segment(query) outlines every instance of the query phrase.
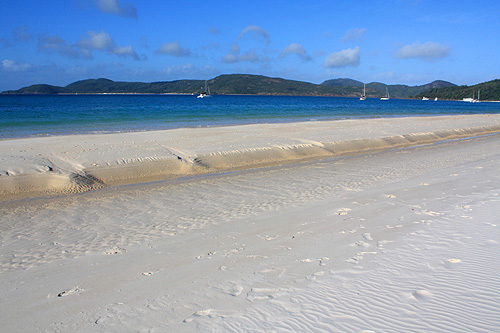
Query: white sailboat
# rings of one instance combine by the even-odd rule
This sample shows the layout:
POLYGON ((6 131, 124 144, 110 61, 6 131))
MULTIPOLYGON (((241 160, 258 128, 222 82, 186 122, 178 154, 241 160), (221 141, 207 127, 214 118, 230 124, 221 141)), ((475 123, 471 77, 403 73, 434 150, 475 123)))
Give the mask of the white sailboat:
POLYGON ((380 100, 389 100, 390 98, 387 86, 386 88, 386 96, 381 98, 380 100))
POLYGON ((475 93, 473 90, 473 96, 472 98, 468 97, 470 98, 463 98, 463 101, 466 102, 475 103, 479 102, 480 96, 480 90, 478 90, 478 99, 475 99, 475 93))
POLYGON ((366 100, 366 84, 364 84, 364 87, 363 94, 360 98, 360 100, 366 100))
MULTIPOLYGON (((199 98, 204 98, 211 97, 209 88, 207 84, 207 82, 205 79, 205 89, 201 91, 201 93, 196 97, 199 98)), ((203 88, 204 87, 200 88, 203 89, 203 88)))

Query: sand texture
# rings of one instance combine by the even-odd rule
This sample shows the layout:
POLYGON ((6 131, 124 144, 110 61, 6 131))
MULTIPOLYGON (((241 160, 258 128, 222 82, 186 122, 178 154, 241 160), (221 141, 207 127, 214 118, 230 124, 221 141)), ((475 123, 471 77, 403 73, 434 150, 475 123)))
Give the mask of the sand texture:
POLYGON ((23 196, 34 196, 84 192, 109 186, 138 183, 203 174, 209 174, 352 154, 357 154, 386 149, 433 143, 439 141, 500 132, 500 115, 474 115, 470 116, 451 116, 383 119, 349 120, 284 124, 266 124, 211 128, 181 129, 164 131, 99 135, 82 135, 6 140, 0 141, 0 200, 23 196))
MULTIPOLYGON (((376 151, 337 156, 259 168, 234 167, 237 171, 115 187, 104 182, 100 190, 50 197, 0 202, 0 326, 4 332, 430 332, 500 332, 500 134, 491 135, 376 151)), ((320 123, 267 125, 78 137, 29 139, 34 149, 49 157, 67 150, 65 164, 52 164, 90 173, 89 161, 118 168, 155 153, 160 160, 159 147, 151 142, 179 142, 170 153, 192 162, 202 156, 231 155, 240 150, 257 151, 266 147, 298 147, 346 141, 401 137, 413 133, 478 133, 476 129, 497 127, 498 116, 412 119, 384 119, 320 123), (339 124, 346 138, 338 138, 331 127, 339 124), (194 133, 183 141, 174 133, 194 133), (217 137, 224 138, 217 147, 217 137), (124 160, 111 160, 120 155, 124 160)), ((29 161, 23 169, 9 166, 12 172, 37 175, 45 172, 32 170, 34 154, 23 153, 29 161)), ((13 147, 29 149, 23 140, 11 140, 13 147)), ((366 141, 360 141, 355 150, 364 149, 366 141)))

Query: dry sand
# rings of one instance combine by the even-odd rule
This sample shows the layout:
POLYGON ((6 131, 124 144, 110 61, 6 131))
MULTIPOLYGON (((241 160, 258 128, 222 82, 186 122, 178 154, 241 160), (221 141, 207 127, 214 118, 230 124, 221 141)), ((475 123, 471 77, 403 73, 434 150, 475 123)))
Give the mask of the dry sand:
MULTIPOLYGON (((186 178, 143 184, 113 187, 103 181, 101 190, 64 196, 12 201, 12 194, 1 203, 0 246, 0 324, 4 331, 92 331, 109 332, 138 331, 294 331, 500 331, 500 150, 500 135, 491 135, 360 154, 352 148, 347 156, 319 159, 298 154, 282 161, 304 161, 279 166, 275 156, 257 164, 211 161, 210 172, 239 169, 245 170, 186 178), (246 169, 260 164, 274 166, 246 169)), ((399 119, 387 119, 295 124, 267 125, 94 136, 1 141, 1 172, 10 171, 3 179, 55 172, 64 175, 75 169, 82 175, 91 174, 92 162, 119 169, 142 162, 146 156, 164 158, 172 153, 187 165, 194 165, 197 158, 232 155, 269 149, 293 150, 297 147, 324 147, 339 141, 368 140, 343 146, 374 149, 372 142, 394 142, 395 138, 463 136, 495 132, 499 119, 497 115, 399 119), (48 160, 65 152, 67 165, 53 163, 52 172, 33 168, 38 163, 32 147, 48 160), (11 159, 3 157, 11 144, 11 159), (164 144, 170 153, 158 154, 164 144)))

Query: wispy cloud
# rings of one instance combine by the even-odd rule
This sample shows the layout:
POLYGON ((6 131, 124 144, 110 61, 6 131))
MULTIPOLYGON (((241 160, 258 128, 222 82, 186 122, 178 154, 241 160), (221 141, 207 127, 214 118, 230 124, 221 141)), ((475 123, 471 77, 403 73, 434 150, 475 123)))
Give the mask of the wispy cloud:
POLYGON ((40 35, 38 38, 38 51, 52 53, 56 53, 62 56, 72 58, 81 58, 81 53, 76 45, 70 45, 63 39, 59 36, 40 35))
POLYGON ((345 34, 340 40, 343 41, 352 41, 361 40, 365 34, 367 30, 366 28, 352 28, 354 29, 349 29, 345 34))
POLYGON ((73 58, 83 58, 92 59, 92 51, 102 51, 106 52, 110 55, 115 55, 119 57, 130 57, 139 61, 139 57, 132 46, 117 46, 107 31, 94 32, 96 31, 88 31, 86 34, 82 35, 76 44, 69 44, 59 36, 41 35, 38 39, 38 51, 41 52, 56 53, 64 57, 73 58))
POLYGON ((162 78, 169 77, 173 78, 177 78, 180 76, 189 78, 190 77, 196 78, 216 75, 218 72, 213 67, 208 65, 200 68, 190 63, 185 64, 172 66, 168 66, 162 69, 160 72, 162 78))
POLYGON ((248 26, 244 29, 241 32, 238 36, 235 43, 237 43, 241 38, 247 34, 252 34, 256 38, 260 37, 264 39, 267 46, 270 42, 270 35, 263 29, 258 26, 254 25, 250 26, 248 26))
POLYGON ((305 61, 309 61, 312 59, 311 58, 301 44, 292 43, 283 49, 280 55, 280 57, 285 57, 290 54, 295 54, 305 61))
POLYGON ((270 41, 270 37, 269 33, 260 27, 255 25, 251 25, 242 30, 236 39, 229 52, 224 56, 222 60, 227 63, 233 63, 241 61, 254 62, 264 62, 268 59, 264 57, 259 57, 255 50, 248 51, 244 54, 240 56, 240 48, 238 44, 241 39, 246 35, 249 34, 253 35, 254 38, 263 39, 266 45, 269 45, 270 41))
POLYGON ((181 47, 179 43, 176 41, 177 42, 166 43, 162 44, 159 49, 158 49, 154 52, 157 54, 162 54, 179 57, 189 57, 191 54, 190 50, 186 48, 181 47))
POLYGON ((30 70, 32 67, 32 65, 24 62, 17 62, 13 60, 7 59, 6 59, 2 61, 2 69, 9 72, 22 72, 30 70))
POLYGON ((101 12, 106 13, 112 14, 120 16, 125 17, 137 18, 137 10, 133 4, 127 3, 122 4, 117 0, 94 0, 97 7, 101 12))
POLYGON ((358 47, 352 48, 354 49, 349 48, 341 51, 329 54, 326 58, 324 63, 324 67, 328 68, 347 67, 355 67, 359 66, 360 62, 360 48, 358 47))
POLYGON ((427 42, 423 44, 419 43, 415 43, 408 45, 404 46, 398 50, 396 54, 396 58, 403 59, 409 59, 414 58, 421 59, 427 61, 431 61, 446 57, 450 54, 451 48, 443 44, 432 42, 427 42))
POLYGON ((221 34, 221 32, 217 27, 213 26, 212 25, 209 29, 209 32, 212 34, 217 35, 221 34))
POLYGON ((28 26, 21 26, 13 30, 14 39, 24 41, 28 41, 30 40, 32 36, 29 30, 30 30, 28 26))

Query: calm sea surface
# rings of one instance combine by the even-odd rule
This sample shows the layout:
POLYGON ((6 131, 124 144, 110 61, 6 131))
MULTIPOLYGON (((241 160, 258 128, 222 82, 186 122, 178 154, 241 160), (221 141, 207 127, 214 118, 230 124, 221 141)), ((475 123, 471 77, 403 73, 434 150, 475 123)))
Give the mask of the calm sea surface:
POLYGON ((184 127, 200 127, 258 123, 290 122, 358 118, 393 117, 491 113, 500 113, 500 103, 469 103, 458 101, 389 100, 369 99, 360 102, 358 98, 268 96, 213 96, 209 98, 199 99, 195 96, 153 95, 74 95, 52 96, 22 96, 0 95, 0 139, 26 137, 92 133, 103 133, 157 130, 184 127))

